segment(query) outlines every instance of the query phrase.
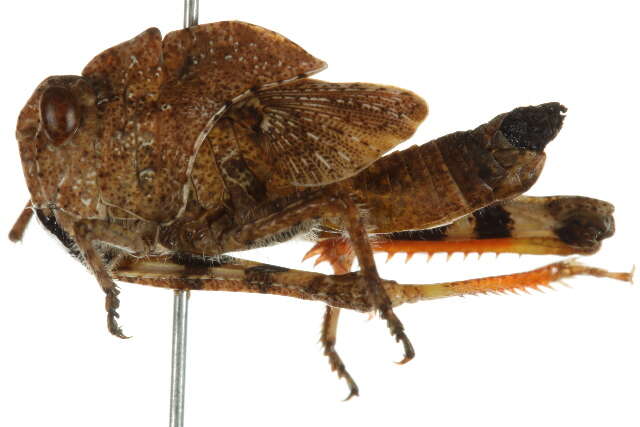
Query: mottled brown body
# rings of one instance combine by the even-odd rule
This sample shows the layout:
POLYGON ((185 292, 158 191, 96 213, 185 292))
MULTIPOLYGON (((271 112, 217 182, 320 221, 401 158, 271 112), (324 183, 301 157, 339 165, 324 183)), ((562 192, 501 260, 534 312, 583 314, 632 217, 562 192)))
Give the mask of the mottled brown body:
MULTIPOLYGON (((94 57, 79 76, 53 76, 43 80, 20 113, 16 132, 30 196, 28 206, 60 241, 93 272, 106 295, 107 320, 110 333, 125 338, 118 324, 119 291, 113 279, 178 289, 229 290, 278 294, 322 301, 328 304, 322 337, 332 368, 347 380, 353 397, 358 389, 335 350, 339 308, 380 312, 395 338, 404 345, 404 363, 414 356, 413 348, 392 308, 404 302, 440 296, 507 289, 480 281, 441 284, 436 294, 421 287, 400 288, 393 282, 379 279, 368 234, 385 234, 388 241, 398 240, 395 232, 429 229, 456 221, 449 231, 453 231, 466 215, 520 195, 536 182, 545 160, 544 148, 559 132, 566 109, 557 103, 518 108, 472 130, 453 134, 382 158, 383 154, 411 136, 427 113, 427 104, 416 94, 396 87, 363 83, 330 83, 308 78, 326 65, 289 40, 266 29, 240 22, 219 22, 169 33, 163 38, 155 27, 94 57), (319 231, 349 234, 347 262, 333 264, 337 275, 328 276, 231 259, 222 254, 286 241, 296 234, 319 231), (360 272, 348 273, 354 257, 359 260, 360 272)), ((507 278, 512 289, 583 273, 625 279, 629 277, 565 263, 507 278)), ((575 250, 593 234, 591 219, 610 215, 586 202, 556 235, 575 250)), ((23 213, 9 235, 19 241, 31 215, 23 213)), ((545 207, 555 219, 565 215, 566 200, 545 207)), ((499 214, 494 222, 477 219, 476 223, 501 224, 499 214)), ((545 228, 539 224, 530 227, 538 233, 545 228)))

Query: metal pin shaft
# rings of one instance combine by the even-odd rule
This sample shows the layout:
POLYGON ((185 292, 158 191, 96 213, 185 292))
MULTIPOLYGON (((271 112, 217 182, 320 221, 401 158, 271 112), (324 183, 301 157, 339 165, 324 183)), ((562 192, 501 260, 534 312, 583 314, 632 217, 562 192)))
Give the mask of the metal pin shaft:
POLYGON ((172 350, 171 392, 170 401, 170 427, 182 427, 184 423, 185 378, 186 358, 187 324, 189 291, 176 291, 174 297, 173 327, 172 350))
MULTIPOLYGON (((176 291, 174 297, 173 320, 172 349, 171 392, 170 401, 170 427, 183 427, 184 421, 185 381, 186 359, 187 327, 189 291, 176 291)), ((184 27, 187 28, 198 24, 199 0, 184 0, 184 27)))
POLYGON ((187 28, 198 24, 199 4, 199 0, 185 0, 184 5, 184 20, 183 24, 184 28, 187 28))

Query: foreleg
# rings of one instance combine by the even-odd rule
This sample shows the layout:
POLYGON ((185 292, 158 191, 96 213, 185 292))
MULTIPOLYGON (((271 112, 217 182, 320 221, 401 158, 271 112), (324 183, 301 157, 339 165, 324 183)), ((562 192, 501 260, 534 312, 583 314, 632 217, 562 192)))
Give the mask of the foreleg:
POLYGON ((124 251, 139 255, 147 254, 152 244, 152 237, 154 233, 145 233, 138 229, 137 224, 125 223, 115 223, 98 220, 80 220, 74 224, 73 229, 76 243, 86 264, 94 274, 106 296, 105 305, 108 329, 110 333, 120 338, 127 338, 118 324, 119 290, 117 286, 110 276, 108 269, 105 265, 99 246, 104 244, 122 249, 124 251))

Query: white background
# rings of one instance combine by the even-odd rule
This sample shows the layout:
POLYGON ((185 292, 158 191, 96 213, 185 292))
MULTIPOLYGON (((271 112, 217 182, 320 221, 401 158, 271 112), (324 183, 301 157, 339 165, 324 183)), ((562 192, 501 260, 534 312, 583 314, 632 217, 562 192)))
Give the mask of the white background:
MULTIPOLYGON (((361 389, 361 397, 344 404, 347 387, 332 374, 317 342, 323 304, 263 295, 196 293, 191 297, 186 426, 282 425, 516 426, 640 426, 640 289, 624 283, 580 278, 570 280, 571 287, 534 295, 468 297, 417 304, 397 309, 417 350, 417 358, 406 366, 392 364, 402 356, 382 322, 354 312, 342 315, 337 347, 361 389)), ((617 206, 617 235, 585 263, 623 271, 638 263, 638 177, 639 115, 638 16, 631 1, 583 2, 537 1, 525 2, 297 1, 201 1, 200 23, 237 18, 279 31, 331 65, 319 78, 336 81, 363 81, 397 85, 413 90, 429 101, 430 115, 410 143, 422 143, 449 132, 471 128, 517 106, 560 100, 569 108, 563 132, 549 145, 546 169, 531 194, 581 194, 608 200, 617 206)), ((152 426, 167 425, 172 292, 126 284, 122 285, 122 325, 133 338, 122 342, 106 332, 103 295, 94 279, 75 262, 35 223, 18 246, 1 239, 3 280, 0 307, 0 418, 4 426, 152 426)), ((37 84, 49 74, 77 74, 94 55, 155 25, 165 33, 182 26, 182 1, 61 1, 7 1, 0 6, 2 57, 0 116, 2 202, 0 230, 8 231, 29 196, 22 175, 14 133, 16 116, 37 84)), ((554 257, 528 259, 490 254, 462 261, 457 255, 447 264, 438 256, 428 265, 420 255, 405 267, 399 256, 387 265, 378 257, 382 276, 406 283, 423 283, 516 271, 552 261, 554 257)), ((262 260, 310 270, 311 264, 297 262, 310 245, 302 243, 261 252, 262 260)))

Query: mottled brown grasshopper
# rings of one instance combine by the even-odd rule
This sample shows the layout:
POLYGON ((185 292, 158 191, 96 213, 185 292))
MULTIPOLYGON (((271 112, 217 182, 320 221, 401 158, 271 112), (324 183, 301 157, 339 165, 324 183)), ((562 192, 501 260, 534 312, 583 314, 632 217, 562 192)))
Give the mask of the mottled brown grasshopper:
POLYGON ((582 273, 630 280, 630 274, 609 272, 571 262, 556 263, 528 273, 435 285, 400 285, 378 277, 372 251, 403 252, 507 251, 525 253, 589 253, 598 249, 600 240, 614 233, 611 204, 579 197, 519 198, 538 178, 545 159, 544 148, 560 131, 566 109, 557 103, 514 109, 470 131, 456 133, 380 158, 383 154, 412 135, 427 113, 427 104, 414 93, 393 87, 361 83, 332 83, 309 79, 326 65, 284 37, 262 28, 239 22, 219 22, 172 32, 163 38, 155 27, 96 56, 78 76, 53 76, 41 83, 20 114, 16 133, 31 199, 11 232, 12 241, 20 239, 33 212, 66 247, 93 272, 106 295, 107 324, 112 335, 125 337, 117 323, 118 291, 115 280, 180 289, 229 290, 270 293, 324 301, 328 306, 321 338, 333 369, 349 383, 351 397, 359 392, 334 349, 339 308, 379 312, 405 350, 404 363, 414 356, 413 348, 392 308, 402 303, 468 293, 494 292, 540 285, 582 273), (281 242, 303 233, 319 242, 309 254, 332 262, 337 275, 324 275, 234 259, 223 254, 281 242), (349 273, 354 257, 359 261, 359 272, 349 273))

